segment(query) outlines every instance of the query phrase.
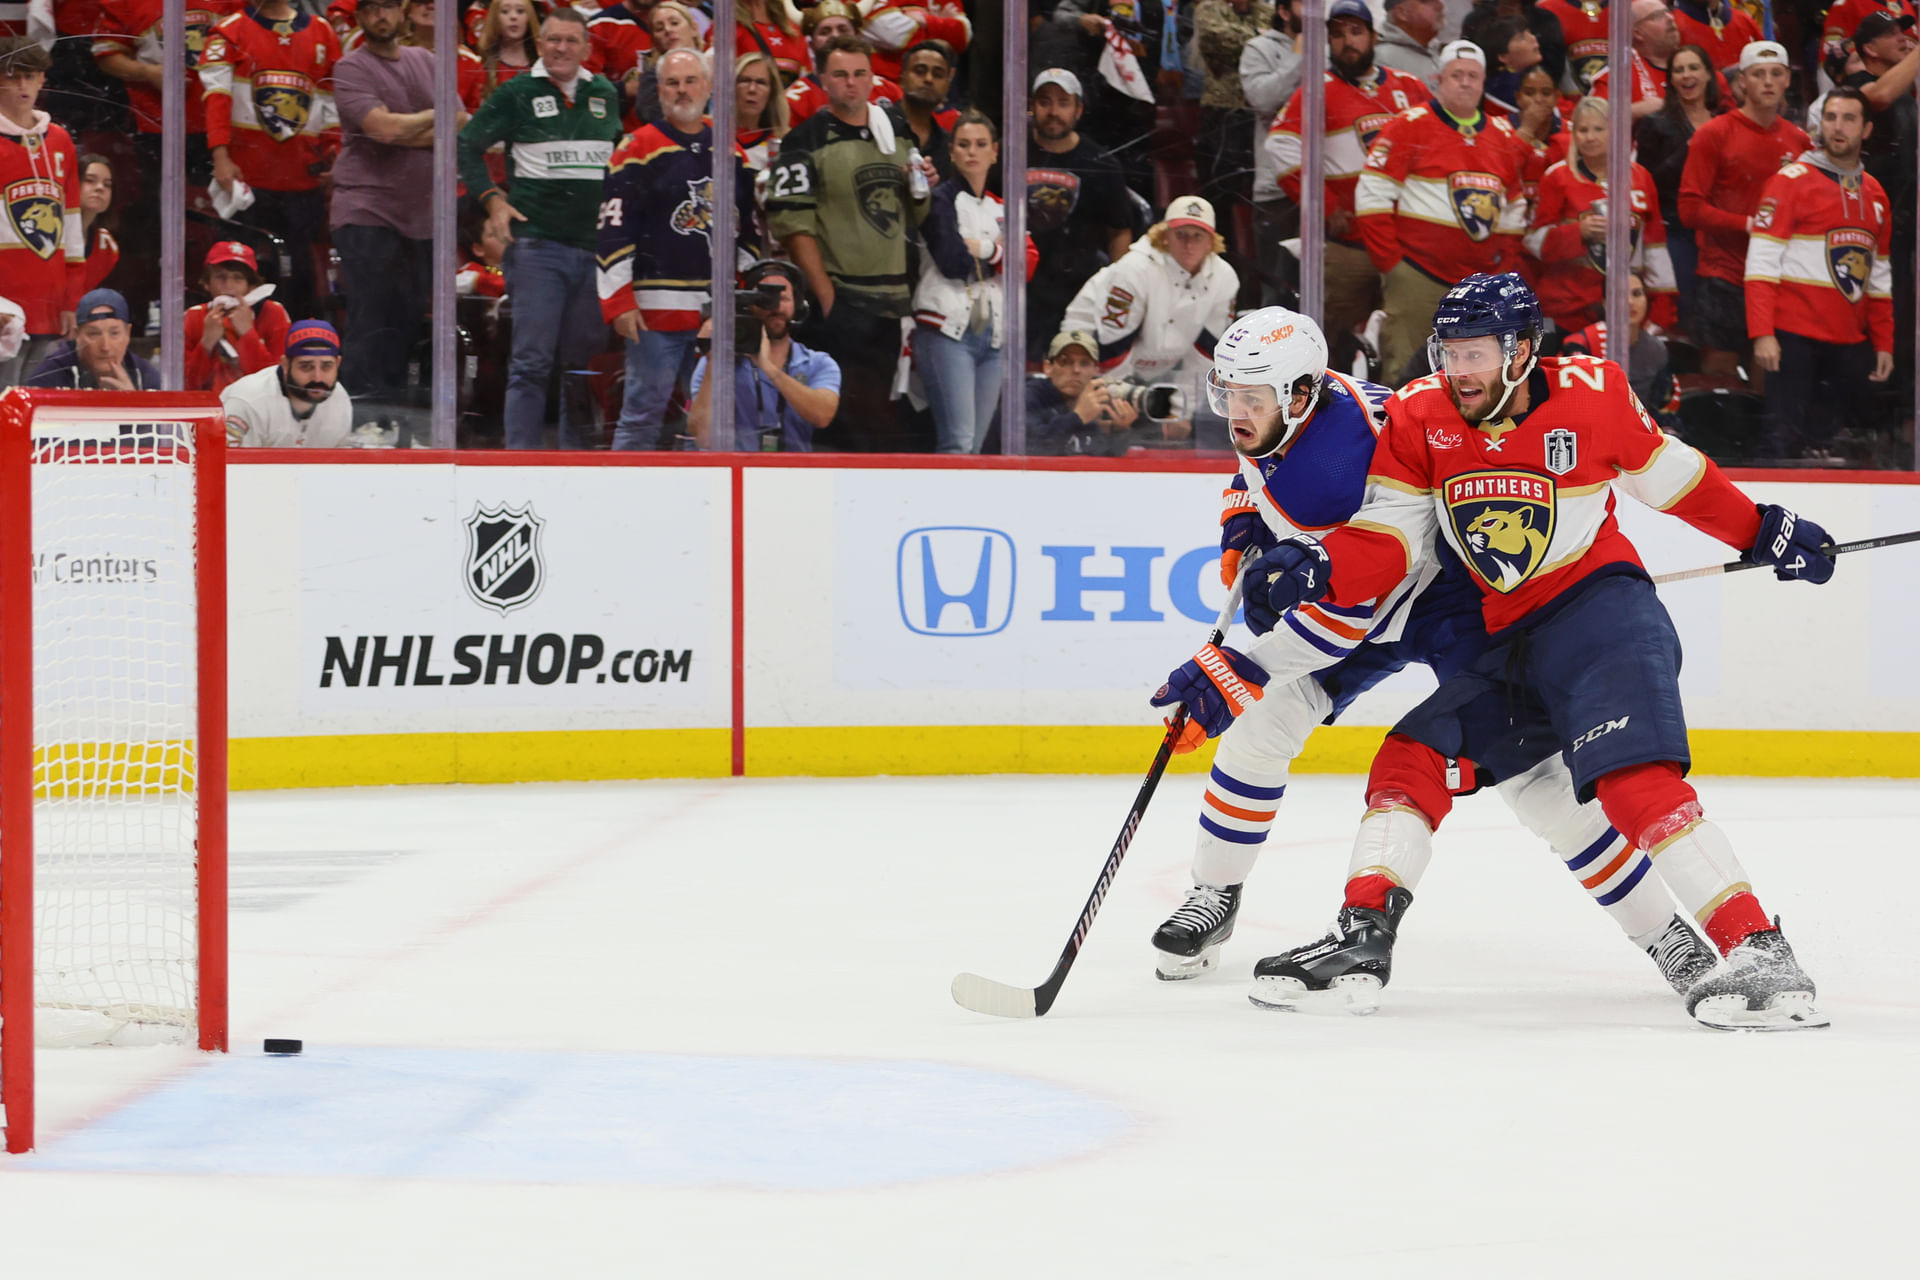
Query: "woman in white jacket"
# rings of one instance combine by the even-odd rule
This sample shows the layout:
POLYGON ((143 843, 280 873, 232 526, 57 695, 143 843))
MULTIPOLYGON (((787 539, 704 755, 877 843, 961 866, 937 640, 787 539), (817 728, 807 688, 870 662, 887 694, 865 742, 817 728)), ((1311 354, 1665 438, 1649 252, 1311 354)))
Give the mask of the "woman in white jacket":
POLYGON ((1171 381, 1184 392, 1187 418, 1161 423, 1162 439, 1181 440, 1191 434, 1191 414, 1205 403, 1204 380, 1211 367, 1215 343, 1231 322, 1239 281, 1225 257, 1225 242, 1217 232, 1214 207, 1201 196, 1179 196, 1170 204, 1165 219, 1151 228, 1121 260, 1105 267, 1090 278, 1067 308, 1063 329, 1090 332, 1100 344, 1097 356, 1104 380, 1151 384, 1171 381))
MULTIPOLYGON (((937 453, 976 453, 985 440, 1004 380, 1001 274, 1005 257, 1002 201, 985 190, 987 175, 998 159, 997 131, 988 117, 971 108, 960 115, 951 132, 950 150, 955 176, 935 186, 922 232, 926 250, 914 300, 916 325, 912 354, 930 400, 937 431, 937 453)), ((1038 259, 1030 238, 1025 253, 1028 278, 1038 259)))

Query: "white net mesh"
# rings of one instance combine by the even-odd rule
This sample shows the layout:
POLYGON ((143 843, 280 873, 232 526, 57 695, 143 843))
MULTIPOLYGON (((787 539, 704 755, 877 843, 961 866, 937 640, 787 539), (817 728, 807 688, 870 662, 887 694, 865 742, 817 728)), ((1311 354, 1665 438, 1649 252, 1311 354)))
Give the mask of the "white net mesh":
POLYGON ((151 1038, 156 1029, 191 1030, 196 1018, 196 881, 195 732, 196 714, 195 475, 191 424, 69 421, 43 408, 33 421, 35 856, 34 931, 35 1003, 44 1010, 43 1045, 151 1038))

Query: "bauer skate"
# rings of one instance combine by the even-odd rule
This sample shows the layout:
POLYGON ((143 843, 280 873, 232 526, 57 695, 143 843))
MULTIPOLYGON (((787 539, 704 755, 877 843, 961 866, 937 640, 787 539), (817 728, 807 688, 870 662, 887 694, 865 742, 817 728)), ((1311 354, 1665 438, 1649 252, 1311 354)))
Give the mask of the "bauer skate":
POLYGON ((1215 968, 1222 944, 1231 937, 1240 902, 1242 885, 1218 887, 1197 883, 1188 893, 1185 902, 1153 933, 1152 942, 1156 952, 1156 976, 1163 981, 1176 981, 1194 978, 1215 968))
POLYGON ((1815 1008, 1816 985, 1798 963, 1775 918, 1774 928, 1753 933, 1729 952, 1723 965, 1694 984, 1685 995, 1687 1011, 1702 1025, 1719 1030, 1764 1031, 1811 1029, 1829 1026, 1831 1020, 1815 1008))
POLYGON ((1289 1011, 1370 1014, 1377 1010, 1380 992, 1390 979, 1391 954, 1398 926, 1414 895, 1400 886, 1388 891, 1385 910, 1344 906, 1329 935, 1317 942, 1259 961, 1249 999, 1257 1007, 1289 1011))
POLYGON ((1657 939, 1644 948, 1675 992, 1684 999, 1693 987, 1713 971, 1719 961, 1715 952, 1686 921, 1676 914, 1657 939))

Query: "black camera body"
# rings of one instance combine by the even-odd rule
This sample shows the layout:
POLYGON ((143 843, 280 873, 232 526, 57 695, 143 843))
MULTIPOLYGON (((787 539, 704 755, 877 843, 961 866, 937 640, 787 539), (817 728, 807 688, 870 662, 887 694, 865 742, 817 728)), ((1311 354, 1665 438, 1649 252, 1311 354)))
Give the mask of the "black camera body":
POLYGON ((759 351, 765 331, 763 316, 778 309, 782 300, 782 291, 778 286, 762 282, 750 289, 735 289, 734 294, 734 352, 737 359, 751 359, 759 351))

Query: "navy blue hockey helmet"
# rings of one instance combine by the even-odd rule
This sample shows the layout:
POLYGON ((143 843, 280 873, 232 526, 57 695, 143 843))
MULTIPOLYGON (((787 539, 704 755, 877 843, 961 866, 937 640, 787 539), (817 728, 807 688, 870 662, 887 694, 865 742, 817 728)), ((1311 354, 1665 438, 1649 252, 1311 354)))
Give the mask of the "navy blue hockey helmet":
POLYGON ((1537 297, 1519 274, 1510 272, 1496 275, 1482 273, 1469 276, 1445 294, 1434 313, 1434 335, 1442 340, 1487 336, 1511 336, 1531 338, 1537 343, 1544 326, 1537 297))

